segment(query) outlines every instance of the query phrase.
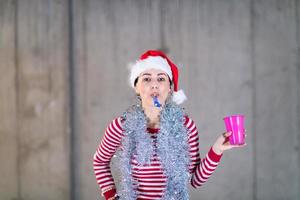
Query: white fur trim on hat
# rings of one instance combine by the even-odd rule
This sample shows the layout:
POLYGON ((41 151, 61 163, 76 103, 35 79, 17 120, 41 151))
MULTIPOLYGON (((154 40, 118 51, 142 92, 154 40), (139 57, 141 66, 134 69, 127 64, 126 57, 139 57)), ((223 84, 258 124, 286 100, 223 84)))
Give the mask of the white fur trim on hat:
POLYGON ((148 58, 141 60, 136 61, 136 63, 132 66, 131 67, 130 76, 129 78, 130 84, 134 89, 134 82, 139 75, 144 71, 150 69, 159 69, 165 72, 169 77, 172 81, 172 77, 173 78, 171 69, 166 59, 163 58, 159 56, 149 56, 148 58))
POLYGON ((172 99, 177 105, 178 103, 178 105, 183 103, 187 98, 183 91, 184 90, 180 90, 176 92, 174 90, 172 99))

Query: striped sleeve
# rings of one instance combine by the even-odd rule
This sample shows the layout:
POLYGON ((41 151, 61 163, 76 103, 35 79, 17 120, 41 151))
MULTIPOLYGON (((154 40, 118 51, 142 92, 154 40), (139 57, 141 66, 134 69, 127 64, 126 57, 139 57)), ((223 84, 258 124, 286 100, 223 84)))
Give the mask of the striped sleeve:
POLYGON ((192 176, 191 179, 191 185, 195 188, 197 188, 201 186, 205 183, 215 170, 217 167, 222 156, 223 155, 217 155, 211 148, 205 158, 203 159, 200 158, 199 149, 199 140, 198 131, 196 126, 193 120, 186 116, 184 125, 187 127, 188 131, 188 137, 190 161, 189 170, 192 176))
POLYGON ((107 126, 105 133, 101 142, 94 155, 94 161, 93 163, 94 171, 96 178, 98 184, 102 192, 106 199, 108 199, 112 197, 116 194, 116 191, 114 182, 112 174, 111 175, 110 162, 112 157, 115 153, 118 147, 120 146, 122 137, 123 135, 123 131, 121 122, 121 118, 120 117, 115 119, 107 126))

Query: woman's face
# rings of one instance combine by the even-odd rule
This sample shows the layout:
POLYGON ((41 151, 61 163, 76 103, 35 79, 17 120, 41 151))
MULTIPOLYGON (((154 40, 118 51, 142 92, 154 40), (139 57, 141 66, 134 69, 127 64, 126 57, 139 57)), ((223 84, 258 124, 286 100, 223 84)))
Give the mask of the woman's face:
POLYGON ((137 85, 136 83, 135 89, 137 94, 140 94, 142 100, 142 104, 144 108, 145 106, 149 107, 154 107, 153 98, 155 96, 156 96, 161 104, 164 105, 169 93, 171 92, 170 83, 168 75, 163 71, 158 69, 148 69, 150 70, 146 70, 139 75, 137 85))

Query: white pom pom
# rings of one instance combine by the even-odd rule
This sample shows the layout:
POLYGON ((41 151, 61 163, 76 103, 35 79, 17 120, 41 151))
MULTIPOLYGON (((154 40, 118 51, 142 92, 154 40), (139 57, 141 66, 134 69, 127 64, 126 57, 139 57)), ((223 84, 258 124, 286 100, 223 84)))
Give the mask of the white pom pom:
POLYGON ((178 105, 183 103, 187 98, 183 91, 184 90, 180 90, 176 92, 173 92, 173 96, 172 100, 177 104, 178 104, 178 105))

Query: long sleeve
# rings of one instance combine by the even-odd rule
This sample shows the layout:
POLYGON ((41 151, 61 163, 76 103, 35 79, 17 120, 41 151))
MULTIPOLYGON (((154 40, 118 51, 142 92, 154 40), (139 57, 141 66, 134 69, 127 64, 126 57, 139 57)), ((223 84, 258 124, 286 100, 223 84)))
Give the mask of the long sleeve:
POLYGON ((188 140, 189 146, 190 164, 189 169, 192 176, 191 179, 191 185, 195 188, 197 188, 201 186, 205 183, 215 170, 217 167, 222 156, 223 155, 217 155, 211 148, 204 159, 200 159, 199 148, 199 140, 198 131, 196 126, 193 120, 186 116, 184 125, 187 127, 188 131, 188 140))
MULTIPOLYGON (((104 136, 94 156, 94 170, 97 181, 104 196, 108 200, 115 196, 116 192, 115 184, 110 169, 110 160, 118 148, 121 144, 121 140, 123 136, 123 132, 121 118, 117 118, 111 122, 106 129, 104 136)), ((199 153, 199 141, 198 132, 194 122, 186 116, 184 125, 188 128, 188 139, 190 160, 189 171, 191 174, 191 185, 195 188, 199 187, 204 184, 215 170, 222 155, 215 154, 211 148, 205 158, 201 160, 199 153)), ((159 161, 154 161, 148 166, 136 166, 133 161, 133 176, 141 181, 141 186, 146 186, 142 189, 149 191, 140 194, 140 198, 153 198, 153 194, 157 197, 163 195, 163 191, 166 184, 166 177, 160 176, 164 169, 162 169, 159 161), (151 172, 151 176, 147 175, 147 179, 145 179, 145 175, 151 172), (159 176, 154 176, 154 173, 159 173, 159 176), (153 193, 149 193, 150 190, 153 193)))
POLYGON ((94 160, 93 164, 95 176, 103 195, 104 195, 106 199, 113 197, 116 193, 115 185, 112 174, 111 175, 110 162, 112 157, 115 153, 118 147, 120 146, 122 137, 123 137, 123 132, 121 124, 121 117, 114 119, 107 127, 103 138, 98 148, 94 155, 94 160))

